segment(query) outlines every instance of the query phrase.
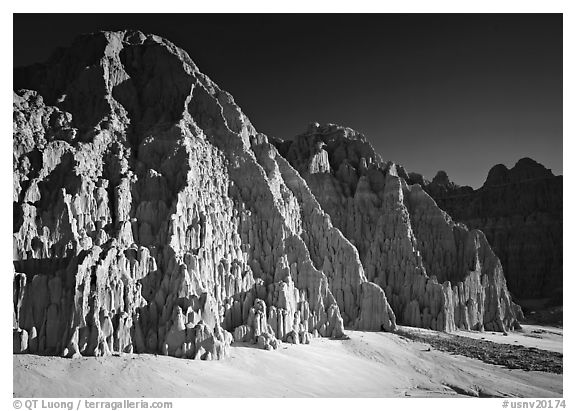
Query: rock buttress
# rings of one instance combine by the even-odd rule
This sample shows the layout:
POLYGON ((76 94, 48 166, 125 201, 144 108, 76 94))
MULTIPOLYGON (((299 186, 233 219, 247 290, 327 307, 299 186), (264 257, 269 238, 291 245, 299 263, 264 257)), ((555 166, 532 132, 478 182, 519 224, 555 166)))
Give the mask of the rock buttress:
POLYGON ((408 175, 403 168, 392 163, 384 163, 363 135, 350 129, 334 125, 321 126, 315 123, 303 134, 290 141, 275 141, 281 153, 302 175, 321 206, 331 217, 332 222, 357 248, 368 280, 376 283, 384 290, 400 324, 449 331, 456 328, 503 331, 517 326, 518 307, 511 301, 500 262, 491 249, 483 233, 455 223, 419 185, 407 185, 408 175))
POLYGON ((14 117, 14 351, 68 356, 105 355, 114 352, 158 353, 186 358, 217 359, 226 356, 233 338, 257 343, 261 348, 276 348, 280 341, 309 342, 311 336, 343 337, 345 325, 369 329, 394 329, 396 320, 381 288, 367 280, 356 250, 322 211, 302 178, 278 153, 263 134, 257 132, 229 94, 221 90, 197 68, 186 53, 162 38, 137 32, 104 32, 79 37, 70 48, 58 51, 44 64, 15 70, 14 117))

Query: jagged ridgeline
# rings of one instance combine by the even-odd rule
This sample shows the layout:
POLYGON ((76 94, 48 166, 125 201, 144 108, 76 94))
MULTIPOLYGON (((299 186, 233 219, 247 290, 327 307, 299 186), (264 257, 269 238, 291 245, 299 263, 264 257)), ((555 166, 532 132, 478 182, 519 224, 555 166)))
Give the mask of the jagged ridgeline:
MULTIPOLYGON (((504 331, 518 326, 517 318, 522 315, 518 306, 511 301, 500 261, 490 247, 483 233, 454 222, 418 184, 409 185, 407 172, 399 165, 383 161, 363 135, 351 129, 329 124, 324 126, 314 123, 304 133, 288 141, 274 141, 280 152, 305 179, 310 189, 335 226, 339 228, 358 250, 367 278, 383 288, 400 324, 449 331, 456 328, 482 330, 504 331)), ((330 269, 330 264, 325 264, 323 269, 330 269)))
MULTIPOLYGON (((186 52, 159 37, 138 32, 104 32, 79 37, 70 48, 59 50, 46 63, 14 70, 13 154, 14 248, 14 351, 65 356, 104 355, 114 352, 159 353, 187 358, 216 359, 227 355, 231 341, 253 341, 263 348, 276 348, 280 341, 308 343, 312 336, 343 337, 345 327, 367 330, 394 330, 396 319, 381 287, 367 280, 356 248, 331 222, 298 172, 278 152, 265 135, 258 133, 230 96, 199 71, 186 52)), ((473 288, 490 304, 476 298, 471 300, 498 312, 483 314, 488 320, 511 322, 502 278, 473 288)), ((396 302, 398 292, 407 294, 415 310, 429 306, 434 317, 450 308, 440 297, 431 299, 408 279, 391 293, 396 302)), ((382 258, 378 267, 368 265, 370 278, 378 279, 377 270, 408 278, 415 273, 382 258)), ((489 247, 479 239, 480 257, 489 259, 489 247)), ((396 232, 412 242, 408 232, 396 232)), ((437 227, 426 227, 430 237, 437 227)))
POLYGON ((562 221, 563 177, 554 175, 551 170, 529 158, 522 158, 510 170, 502 163, 491 168, 483 186, 476 190, 466 186, 461 187, 450 181, 445 173, 439 172, 432 182, 425 181, 420 174, 411 173, 410 177, 420 182, 425 190, 435 199, 440 207, 448 212, 454 218, 465 223, 468 227, 481 229, 486 235, 494 250, 501 260, 510 290, 515 297, 527 299, 549 298, 549 304, 562 304, 563 264, 563 249, 562 245, 563 227, 562 221))

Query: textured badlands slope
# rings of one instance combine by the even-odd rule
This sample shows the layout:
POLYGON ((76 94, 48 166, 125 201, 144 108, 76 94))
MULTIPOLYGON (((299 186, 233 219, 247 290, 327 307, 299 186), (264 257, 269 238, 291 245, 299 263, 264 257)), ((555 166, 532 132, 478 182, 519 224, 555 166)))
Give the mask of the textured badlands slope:
POLYGON ((402 324, 447 331, 457 328, 502 331, 517 326, 518 307, 511 301, 500 262, 491 249, 483 233, 454 222, 419 185, 406 184, 408 177, 403 168, 392 163, 385 163, 361 134, 341 126, 312 124, 307 131, 291 141, 276 141, 279 151, 300 173, 323 208, 330 216, 332 221, 357 248, 368 279, 375 282, 384 289, 398 320, 402 324))
POLYGON ((331 223, 297 172, 280 156, 264 135, 257 132, 230 96, 199 71, 186 53, 166 40, 137 32, 107 32, 79 37, 71 47, 54 54, 47 63, 14 71, 14 351, 62 355, 103 355, 113 352, 161 353, 180 357, 210 359, 226 356, 231 339, 257 341, 262 348, 275 348, 279 340, 307 342, 312 335, 341 337, 345 326, 369 330, 394 329, 396 320, 381 287, 367 281, 356 249, 331 223))

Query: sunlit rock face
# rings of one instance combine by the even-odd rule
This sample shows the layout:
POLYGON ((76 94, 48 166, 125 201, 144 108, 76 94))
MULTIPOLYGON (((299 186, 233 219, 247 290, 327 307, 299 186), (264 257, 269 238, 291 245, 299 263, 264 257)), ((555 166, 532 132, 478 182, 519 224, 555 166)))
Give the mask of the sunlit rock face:
MULTIPOLYGON (((157 353, 185 358, 218 359, 227 356, 233 339, 253 342, 266 349, 276 348, 280 342, 309 342, 312 336, 343 337, 345 326, 369 330, 394 330, 396 319, 381 287, 367 280, 356 247, 332 224, 303 179, 262 133, 258 133, 231 97, 200 71, 185 52, 162 38, 137 32, 105 32, 79 37, 70 48, 58 51, 44 64, 14 70, 15 87, 13 108, 14 294, 14 351, 68 356, 105 355, 115 352, 157 353)), ((330 166, 323 147, 319 146, 308 172, 330 174, 330 166)), ((403 189, 398 187, 390 196, 390 207, 395 207, 403 189)))
POLYGON ((436 201, 441 208, 445 210, 456 220, 483 231, 502 263, 510 290, 515 297, 528 299, 537 298, 549 298, 551 304, 562 303, 563 231, 563 176, 556 176, 542 165, 529 158, 522 158, 510 169, 501 164, 492 167, 483 186, 475 191, 469 187, 459 187, 452 184, 425 184, 425 189, 436 201))
POLYGON ((358 250, 368 280, 377 283, 385 292, 400 324, 449 331, 457 328, 502 331, 518 326, 517 318, 521 313, 518 307, 511 301, 501 264, 481 231, 467 229, 464 225, 455 223, 418 184, 407 184, 411 180, 402 166, 383 161, 363 135, 351 129, 331 124, 321 126, 316 123, 310 125, 307 131, 291 140, 275 142, 280 152, 304 178, 323 209, 330 215, 332 222, 358 250))

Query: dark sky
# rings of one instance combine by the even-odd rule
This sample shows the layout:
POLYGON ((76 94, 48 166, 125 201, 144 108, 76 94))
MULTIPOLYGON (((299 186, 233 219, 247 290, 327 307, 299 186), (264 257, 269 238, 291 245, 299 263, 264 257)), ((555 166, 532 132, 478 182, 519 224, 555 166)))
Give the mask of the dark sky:
POLYGON ((500 162, 512 167, 519 158, 530 156, 558 174, 562 174, 562 14, 556 14, 334 14, 220 15, 202 14, 30 15, 16 14, 14 18, 14 66, 24 65, 45 60, 56 46, 69 45, 76 34, 100 30, 138 29, 165 37, 187 51, 202 71, 231 94, 259 131, 285 139, 302 132, 311 121, 338 123, 364 132, 385 160, 392 160, 431 179, 439 168, 446 170, 453 181, 475 187, 481 186, 490 167, 500 162))

